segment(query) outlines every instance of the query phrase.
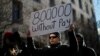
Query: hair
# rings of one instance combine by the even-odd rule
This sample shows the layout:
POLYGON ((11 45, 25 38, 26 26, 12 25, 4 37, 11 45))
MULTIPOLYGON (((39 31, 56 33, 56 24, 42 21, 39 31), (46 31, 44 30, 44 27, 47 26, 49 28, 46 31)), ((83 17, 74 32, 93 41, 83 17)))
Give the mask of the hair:
POLYGON ((77 32, 76 37, 84 38, 84 36, 80 33, 78 33, 77 32))
POLYGON ((81 39, 83 47, 84 46, 86 46, 85 39, 84 41, 84 37, 81 33, 77 33, 76 35, 76 39, 78 37, 81 39))
POLYGON ((60 37, 60 34, 57 32, 52 32, 54 33, 50 33, 49 38, 51 34, 53 34, 57 36, 58 37, 60 37))
POLYGON ((11 32, 5 32, 4 34, 4 38, 8 38, 12 37, 13 33, 11 32))
POLYGON ((3 38, 3 45, 6 45, 7 44, 6 40, 9 39, 7 40, 11 40, 13 33, 11 32, 5 32, 3 38))

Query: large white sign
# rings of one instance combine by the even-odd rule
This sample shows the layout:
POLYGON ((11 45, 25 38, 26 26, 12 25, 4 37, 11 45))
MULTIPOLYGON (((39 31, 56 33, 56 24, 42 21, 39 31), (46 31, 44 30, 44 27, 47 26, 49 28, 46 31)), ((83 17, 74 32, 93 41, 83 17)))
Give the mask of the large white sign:
POLYGON ((47 34, 53 32, 57 32, 64 31, 68 29, 70 24, 71 24, 73 20, 72 19, 72 8, 71 3, 67 3, 67 4, 58 5, 54 7, 49 8, 34 12, 31 13, 30 26, 31 35, 34 36, 38 35, 42 35, 47 34))

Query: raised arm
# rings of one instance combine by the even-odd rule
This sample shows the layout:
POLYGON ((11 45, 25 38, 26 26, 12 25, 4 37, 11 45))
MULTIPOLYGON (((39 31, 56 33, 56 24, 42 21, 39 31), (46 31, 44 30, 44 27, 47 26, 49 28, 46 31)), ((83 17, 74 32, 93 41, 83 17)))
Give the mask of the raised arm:
POLYGON ((27 37, 27 47, 29 55, 35 56, 39 56, 43 55, 43 52, 42 51, 44 50, 36 48, 35 48, 32 38, 30 35, 30 32, 28 32, 27 37))
POLYGON ((69 41, 70 45, 70 49, 74 52, 77 52, 78 48, 78 44, 75 34, 75 30, 74 32, 75 27, 72 25, 71 25, 68 31, 69 41))

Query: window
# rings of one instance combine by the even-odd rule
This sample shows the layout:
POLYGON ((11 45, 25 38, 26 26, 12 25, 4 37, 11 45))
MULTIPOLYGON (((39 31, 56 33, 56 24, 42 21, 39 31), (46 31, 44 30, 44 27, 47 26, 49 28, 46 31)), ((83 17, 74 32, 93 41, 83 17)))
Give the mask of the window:
POLYGON ((33 8, 33 11, 38 11, 38 9, 37 8, 33 8))
POLYGON ((90 0, 91 5, 92 4, 92 0, 90 0))
POLYGON ((73 8, 72 13, 73 11, 73 21, 77 20, 76 19, 76 12, 73 8))
POLYGON ((89 5, 85 4, 86 8, 86 13, 90 14, 89 13, 89 11, 88 6, 89 5))
POLYGON ((50 7, 55 6, 55 0, 49 0, 50 2, 50 7))
POLYGON ((81 23, 84 24, 84 17, 81 13, 81 23))
POLYGON ((40 0, 33 0, 40 3, 42 1, 40 0))
POLYGON ((82 10, 82 0, 79 0, 79 6, 82 10))
POLYGON ((90 19, 88 17, 87 19, 87 25, 91 24, 90 23, 90 19))
POLYGON ((70 1, 73 3, 75 3, 75 1, 73 0, 70 1))
POLYGON ((2 7, 0 5, 0 21, 1 21, 3 10, 2 12, 2 7))
POLYGON ((90 29, 91 22, 90 18, 89 20, 88 18, 88 26, 90 29))
POLYGON ((64 0, 63 2, 62 0, 61 4, 65 4, 64 0))
POLYGON ((12 15, 12 21, 13 23, 18 22, 19 22, 20 18, 21 20, 22 14, 22 3, 19 1, 13 0, 13 4, 12 15))
POLYGON ((95 18, 94 12, 92 8, 91 7, 92 17, 93 18, 95 18))

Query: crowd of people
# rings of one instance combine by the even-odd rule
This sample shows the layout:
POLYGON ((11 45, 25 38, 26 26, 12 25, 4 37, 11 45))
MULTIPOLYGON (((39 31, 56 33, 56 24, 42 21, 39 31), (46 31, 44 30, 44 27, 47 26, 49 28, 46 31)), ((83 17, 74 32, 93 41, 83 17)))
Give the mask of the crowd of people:
POLYGON ((97 56, 96 53, 93 48, 91 48, 87 46, 86 46, 83 35, 79 33, 75 33, 74 29, 76 29, 72 26, 70 26, 69 30, 67 32, 69 37, 69 41, 70 45, 69 46, 65 45, 61 45, 60 40, 61 42, 60 38, 60 34, 57 32, 50 33, 48 39, 49 37, 49 45, 48 47, 40 48, 35 48, 32 38, 29 32, 28 31, 27 38, 27 44, 21 40, 20 33, 19 35, 18 31, 16 31, 12 33, 13 32, 8 32, 4 33, 3 40, 3 46, 0 50, 0 56, 97 56))

